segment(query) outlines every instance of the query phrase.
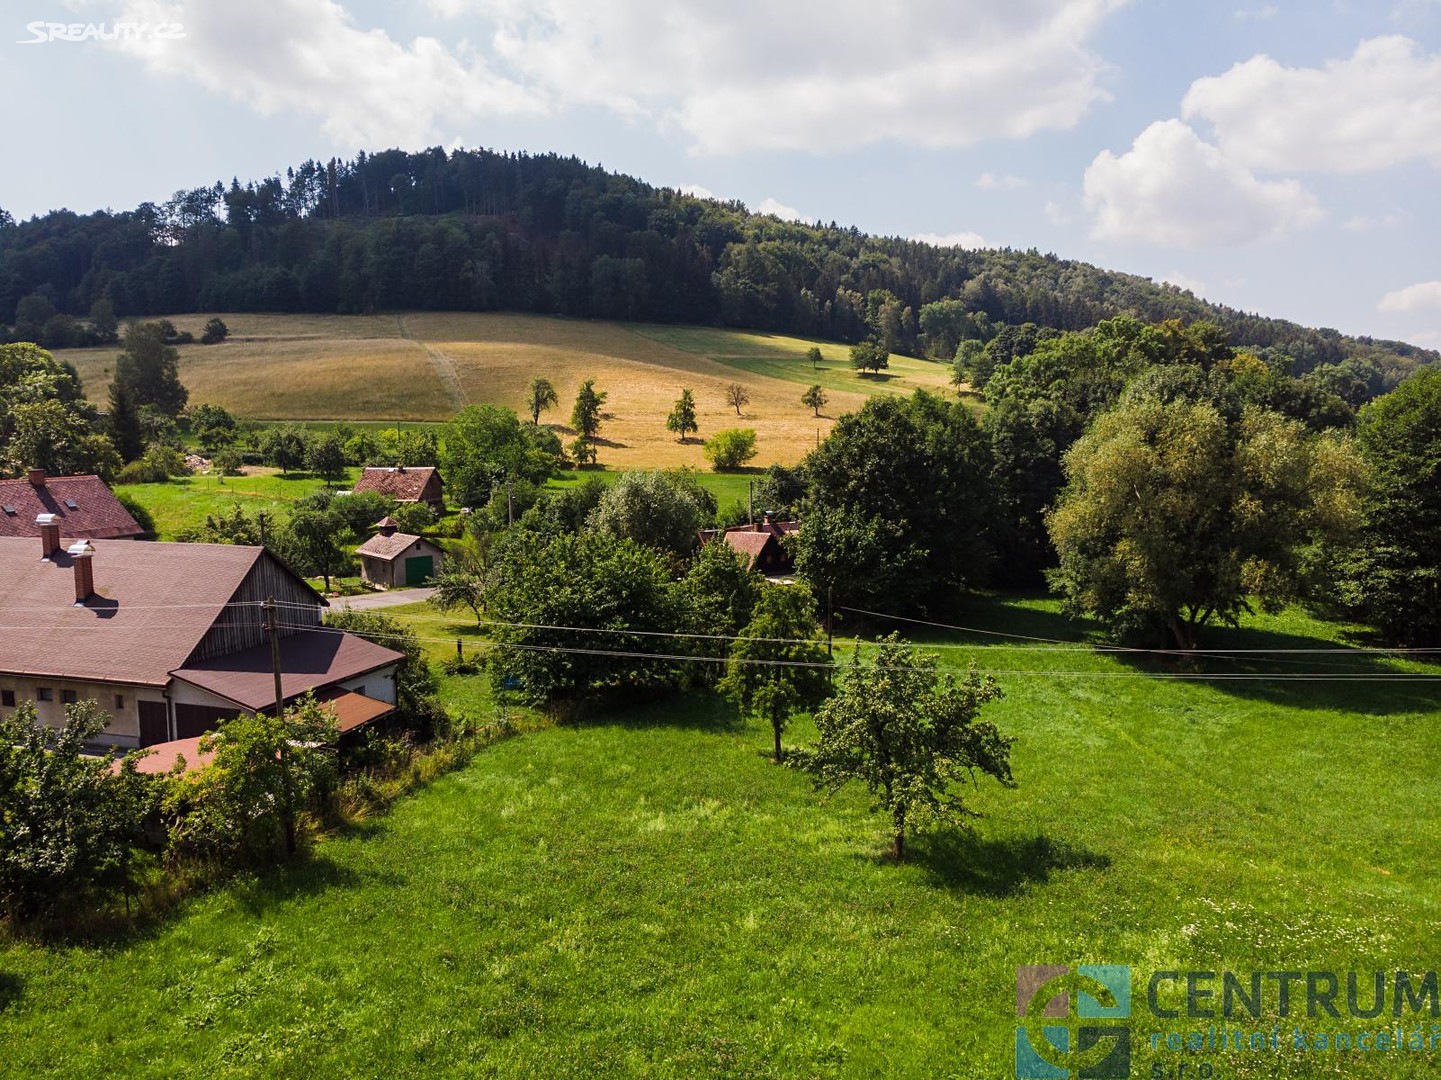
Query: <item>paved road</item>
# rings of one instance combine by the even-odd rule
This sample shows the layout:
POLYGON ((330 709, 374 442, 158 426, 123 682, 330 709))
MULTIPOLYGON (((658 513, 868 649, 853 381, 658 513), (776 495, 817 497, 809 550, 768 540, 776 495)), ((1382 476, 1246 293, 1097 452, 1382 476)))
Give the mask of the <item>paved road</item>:
POLYGON ((426 601, 435 590, 428 588, 412 588, 330 599, 331 607, 337 610, 348 608, 352 610, 372 610, 426 601))

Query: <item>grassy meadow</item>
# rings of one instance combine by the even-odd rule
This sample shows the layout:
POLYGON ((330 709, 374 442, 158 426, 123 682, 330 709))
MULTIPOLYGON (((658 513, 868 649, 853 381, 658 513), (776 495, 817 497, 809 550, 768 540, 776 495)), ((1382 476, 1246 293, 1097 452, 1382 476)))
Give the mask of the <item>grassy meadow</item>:
MULTIPOLYGON (((688 465, 707 469, 700 440, 728 427, 752 427, 758 432, 758 465, 798 462, 843 412, 853 411, 870 395, 949 387, 950 367, 944 364, 894 356, 889 373, 862 377, 850 370, 847 346, 775 335, 704 328, 625 324, 503 313, 409 313, 369 316, 221 314, 232 334, 223 344, 180 346, 180 376, 194 402, 220 404, 238 416, 266 420, 404 422, 443 421, 465 404, 500 403, 523 414, 530 380, 543 375, 555 384, 561 404, 541 417, 564 437, 575 392, 586 378, 607 393, 599 461, 618 469, 688 465), (665 418, 684 386, 695 391, 700 434, 683 444, 665 429, 665 418), (798 399, 810 383, 825 385, 831 399, 819 418, 798 399), (739 416, 724 401, 724 387, 737 380, 748 388, 752 399, 739 416), (815 373, 804 354, 815 343, 826 359, 815 373)), ((105 347, 58 353, 77 367, 91 401, 105 403, 116 349, 105 347)), ((172 316, 176 328, 198 335, 210 314, 172 316)))
MULTIPOLYGON (((938 631, 945 666, 993 671, 1007 694, 989 713, 1015 739, 1015 790, 984 783, 973 794, 985 817, 971 834, 923 833, 901 866, 884 859, 885 827, 856 790, 825 801, 802 776, 768 762, 769 734, 706 694, 630 708, 505 741, 351 834, 324 841, 298 866, 195 899, 169 921, 123 941, 0 946, 0 1075, 41 1076, 1005 1077, 1012 1075, 1016 965, 1098 961, 1140 968, 1428 970, 1436 966, 1441 821, 1435 682, 1202 681, 1191 671, 1080 647, 938 631)), ((1134 1075, 1207 1059, 1226 1077, 1433 1076, 1433 1054, 1153 1054, 1145 1020, 1136 1022, 1134 1075)), ((1096 628, 1063 618, 1051 600, 978 600, 954 619, 979 629, 1080 643, 1096 628)), ((1241 649, 1343 648, 1340 629, 1291 613, 1209 635, 1208 648, 1241 649)), ((1310 657, 1240 653, 1210 661, 1209 673, 1394 673, 1427 669, 1347 652, 1310 657)), ((407 608, 438 656, 474 622, 407 608)), ((448 681, 452 701, 487 701, 473 678, 448 681)), ((810 738, 800 722, 787 741, 810 738)))

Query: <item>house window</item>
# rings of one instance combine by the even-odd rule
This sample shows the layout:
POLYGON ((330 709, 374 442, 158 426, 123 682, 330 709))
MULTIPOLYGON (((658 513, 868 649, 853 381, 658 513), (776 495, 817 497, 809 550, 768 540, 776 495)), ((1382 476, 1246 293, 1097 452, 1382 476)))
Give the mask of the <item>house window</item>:
POLYGON ((15 693, 13 689, 8 689, 4 690, 0 690, 0 706, 7 707, 14 707, 16 703, 15 693))
POLYGON ((53 690, 48 687, 37 687, 36 692, 36 700, 42 702, 49 702, 53 700, 53 690))
POLYGON ((61 694, 61 701, 65 704, 73 704, 77 702, 77 691, 69 689, 62 689, 61 694))
POLYGON ((123 694, 116 694, 114 697, 114 707, 117 711, 125 709, 125 699, 123 694))

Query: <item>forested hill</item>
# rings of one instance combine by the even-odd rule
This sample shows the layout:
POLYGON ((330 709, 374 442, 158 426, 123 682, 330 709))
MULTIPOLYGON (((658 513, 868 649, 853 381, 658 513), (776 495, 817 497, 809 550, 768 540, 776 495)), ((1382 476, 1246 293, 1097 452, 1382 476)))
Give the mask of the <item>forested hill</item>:
POLYGON ((743 205, 695 198, 555 155, 534 156, 435 149, 414 154, 396 150, 326 163, 311 161, 255 183, 205 186, 129 211, 79 215, 62 209, 18 224, 0 209, 0 321, 13 337, 61 346, 98 301, 121 317, 200 311, 367 312, 381 309, 510 310, 605 318, 728 325, 855 341, 879 330, 898 350, 950 357, 960 339, 985 336, 1001 323, 1082 329, 1116 314, 1130 314, 1146 321, 1212 319, 1227 329, 1233 345, 1275 349, 1292 357, 1299 372, 1352 356, 1367 358, 1392 377, 1441 355, 1397 342, 1357 339, 1209 304, 1173 287, 1032 251, 968 251, 864 234, 853 228, 793 224, 747 212, 743 205))

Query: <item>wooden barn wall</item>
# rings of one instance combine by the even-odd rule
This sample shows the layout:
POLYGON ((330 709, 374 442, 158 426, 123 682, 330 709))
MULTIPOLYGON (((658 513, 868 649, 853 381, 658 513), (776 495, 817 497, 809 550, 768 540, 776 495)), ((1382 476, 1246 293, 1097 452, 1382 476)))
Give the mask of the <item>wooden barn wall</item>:
POLYGON ((301 605, 279 607, 278 612, 282 637, 295 633, 294 627, 320 626, 324 609, 316 595, 292 576, 272 557, 265 555, 259 559, 231 598, 230 604, 211 627, 187 661, 192 663, 267 644, 262 628, 264 613, 258 605, 272 595, 279 605, 301 605), (257 605, 237 607, 236 604, 257 605))

